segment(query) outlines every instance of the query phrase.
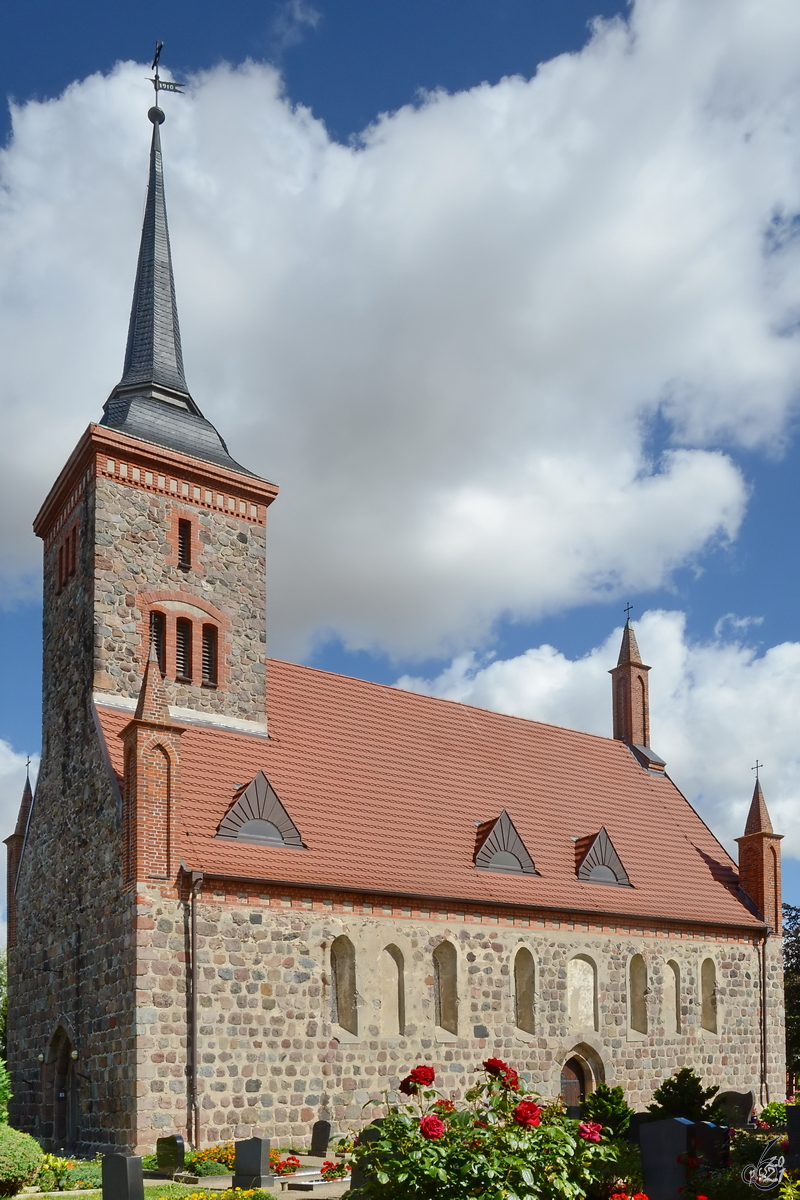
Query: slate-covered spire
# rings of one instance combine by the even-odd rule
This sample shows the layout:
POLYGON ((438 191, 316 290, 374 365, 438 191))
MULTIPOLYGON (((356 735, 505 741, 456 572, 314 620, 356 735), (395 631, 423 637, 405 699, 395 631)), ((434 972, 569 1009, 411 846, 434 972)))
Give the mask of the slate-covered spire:
POLYGON ((185 379, 164 190, 160 128, 165 116, 160 108, 154 107, 148 113, 153 124, 148 188, 122 379, 115 390, 117 394, 125 390, 149 387, 194 408, 185 379))
POLYGON ((252 474, 233 460, 219 432, 204 417, 189 392, 185 378, 165 200, 160 129, 166 116, 156 105, 147 113, 153 125, 148 189, 122 378, 105 404, 101 424, 140 439, 247 474, 252 474))

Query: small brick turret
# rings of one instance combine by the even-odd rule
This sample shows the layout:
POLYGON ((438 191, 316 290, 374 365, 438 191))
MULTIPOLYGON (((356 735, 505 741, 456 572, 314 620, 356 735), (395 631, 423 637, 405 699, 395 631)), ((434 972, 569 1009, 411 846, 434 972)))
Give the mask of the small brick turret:
POLYGON ((782 931, 781 844, 783 835, 774 833, 760 782, 757 778, 747 820, 744 835, 736 839, 739 846, 739 865, 740 885, 756 906, 764 920, 778 936, 782 931))
POLYGON ((33 795, 29 775, 25 783, 15 830, 5 841, 7 848, 7 948, 11 949, 16 946, 17 940, 16 891, 17 874, 28 821, 33 801, 33 795))
POLYGON ((125 847, 124 877, 129 888, 146 880, 174 878, 177 870, 176 815, 180 761, 180 737, 185 730, 171 720, 154 641, 152 641, 134 719, 119 733, 125 745, 124 799, 125 847))

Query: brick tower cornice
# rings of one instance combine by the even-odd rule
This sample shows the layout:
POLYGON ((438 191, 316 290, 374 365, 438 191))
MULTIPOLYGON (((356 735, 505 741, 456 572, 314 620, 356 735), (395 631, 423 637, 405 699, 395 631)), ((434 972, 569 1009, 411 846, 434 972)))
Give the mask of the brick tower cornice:
POLYGON ((267 508, 278 495, 278 486, 248 473, 244 474, 119 432, 98 424, 91 424, 80 439, 43 503, 34 521, 34 532, 46 542, 65 522, 83 494, 86 486, 96 477, 112 478, 126 486, 186 501, 198 507, 221 511, 251 523, 265 524, 267 508))

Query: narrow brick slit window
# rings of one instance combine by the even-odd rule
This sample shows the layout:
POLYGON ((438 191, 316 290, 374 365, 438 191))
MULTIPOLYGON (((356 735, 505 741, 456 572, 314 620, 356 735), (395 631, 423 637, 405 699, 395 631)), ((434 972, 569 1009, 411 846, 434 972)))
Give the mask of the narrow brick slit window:
POLYGON ((191 557, 191 552, 192 532, 191 521, 186 519, 180 519, 178 522, 178 566, 183 569, 188 569, 192 566, 191 557))
POLYGON ((204 625, 202 632, 202 682, 204 686, 215 687, 218 681, 218 632, 216 627, 211 625, 204 625))
POLYGON ((154 644, 160 671, 163 676, 166 670, 166 618, 164 612, 152 611, 150 617, 150 632, 151 644, 154 644))
POLYGON ((175 644, 176 662, 176 681, 191 682, 192 674, 192 622, 185 618, 179 618, 176 622, 176 640, 175 644))

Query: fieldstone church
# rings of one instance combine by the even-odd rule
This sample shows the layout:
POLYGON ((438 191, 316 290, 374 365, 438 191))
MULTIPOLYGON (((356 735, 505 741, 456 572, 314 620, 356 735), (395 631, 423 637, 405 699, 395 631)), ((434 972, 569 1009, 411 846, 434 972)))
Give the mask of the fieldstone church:
POLYGON ((278 487, 237 463, 190 393, 184 376, 162 176, 159 108, 153 108, 149 183, 123 376, 73 451, 34 521, 44 547, 43 751, 35 796, 27 786, 8 850, 9 992, 8 1057, 13 1079, 12 1123, 55 1147, 149 1151, 163 1133, 179 1132, 196 1145, 259 1133, 299 1141, 319 1117, 346 1131, 417 1062, 431 1062, 444 1089, 466 1089, 483 1059, 496 1054, 529 1073, 542 1094, 575 1104, 600 1081, 622 1084, 632 1105, 642 1107, 673 1068, 690 1064, 712 1083, 774 1099, 784 1095, 780 850, 758 783, 735 864, 679 790, 650 746, 648 675, 629 622, 612 676, 613 738, 592 736, 270 659, 265 654, 265 529, 278 487))

